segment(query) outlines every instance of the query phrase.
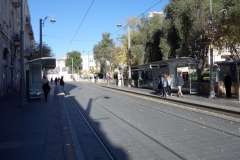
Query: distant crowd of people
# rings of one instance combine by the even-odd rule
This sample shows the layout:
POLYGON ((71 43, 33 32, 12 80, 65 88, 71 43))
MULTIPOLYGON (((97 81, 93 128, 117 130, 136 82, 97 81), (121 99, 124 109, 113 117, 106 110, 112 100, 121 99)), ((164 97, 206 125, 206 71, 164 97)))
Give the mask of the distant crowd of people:
MULTIPOLYGON (((158 80, 158 87, 159 95, 163 97, 169 97, 167 96, 172 95, 171 87, 173 82, 172 83, 172 79, 169 74, 160 74, 158 80)), ((230 75, 225 73, 223 74, 224 78, 224 84, 226 91, 226 97, 228 98, 232 97, 231 89, 232 83, 232 79, 230 75)), ((178 97, 183 97, 182 88, 184 84, 184 81, 183 74, 180 72, 177 77, 176 82, 175 82, 178 89, 177 94, 178 97)))
MULTIPOLYGON (((42 84, 42 90, 44 91, 45 101, 47 101, 48 95, 49 91, 50 93, 51 88, 49 84, 49 82, 46 76, 44 74, 42 81, 41 80, 42 84)), ((63 78, 63 76, 60 77, 62 78, 58 78, 56 77, 54 81, 55 81, 55 83, 56 87, 59 82, 62 87, 62 92, 64 92, 64 83, 65 85, 63 78)), ((51 83, 53 83, 53 76, 51 79, 51 83)))
MULTIPOLYGON (((171 74, 160 74, 158 80, 158 85, 159 95, 163 97, 168 97, 170 95, 171 97, 172 93, 171 87, 172 85, 172 79, 170 75, 171 74)), ((184 84, 184 80, 182 76, 182 72, 181 74, 180 72, 177 78, 176 84, 178 88, 177 96, 179 97, 183 97, 182 88, 182 87, 184 84)))

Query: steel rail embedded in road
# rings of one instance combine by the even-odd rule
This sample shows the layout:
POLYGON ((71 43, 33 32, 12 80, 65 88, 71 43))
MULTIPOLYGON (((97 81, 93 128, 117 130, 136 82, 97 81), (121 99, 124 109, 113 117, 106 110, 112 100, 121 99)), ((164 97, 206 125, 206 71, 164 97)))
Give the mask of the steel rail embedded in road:
MULTIPOLYGON (((224 131, 215 127, 210 126, 199 122, 197 122, 193 120, 188 119, 184 117, 178 116, 179 115, 169 113, 165 111, 163 111, 159 109, 153 108, 148 106, 129 99, 124 98, 120 98, 122 99, 129 102, 139 105, 143 107, 151 109, 168 115, 182 119, 183 119, 190 122, 200 125, 203 125, 201 126, 205 127, 218 131, 223 132, 230 135, 240 138, 240 135, 235 134, 227 131, 224 131)), ((216 118, 221 119, 227 121, 232 122, 231 120, 221 117, 214 116, 212 115, 207 115, 214 118, 216 118)), ((207 114, 201 113, 199 112, 195 110, 196 111, 191 110, 191 112, 194 112, 198 114, 205 115, 207 114)), ((180 108, 184 110, 188 110, 190 109, 184 108, 180 108)), ((240 122, 238 121, 233 122, 236 123, 240 124, 240 122)), ((176 106, 171 106, 174 107, 176 106)))
POLYGON ((127 89, 122 89, 120 88, 103 85, 101 85, 101 87, 106 88, 113 90, 118 90, 118 91, 130 93, 144 96, 153 98, 154 99, 161 99, 161 100, 166 102, 170 102, 174 104, 184 104, 184 106, 192 107, 193 108, 197 108, 202 110, 205 109, 205 110, 221 114, 234 117, 236 118, 240 118, 240 109, 230 110, 226 107, 227 108, 219 107, 215 107, 212 105, 206 105, 199 103, 188 101, 183 101, 180 99, 163 98, 155 95, 152 95, 144 93, 131 90, 127 89))
POLYGON ((92 126, 82 112, 78 107, 78 106, 74 101, 71 96, 70 98, 71 102, 72 102, 83 118, 91 130, 94 134, 97 139, 100 143, 109 157, 110 159, 115 160, 114 156, 112 154, 104 143, 101 139, 100 137, 96 132, 92 126))
MULTIPOLYGON (((145 132, 139 129, 119 116, 114 113, 99 103, 98 104, 95 100, 96 105, 97 104, 104 109, 119 119, 133 128, 145 136, 150 139, 154 142, 166 149, 170 152, 174 154, 176 156, 183 160, 187 160, 187 158, 176 151, 167 145, 162 142, 159 141, 145 132)), ((85 97, 90 98, 92 98, 86 95, 86 94, 82 93, 85 97)), ((90 126, 89 122, 88 123, 90 126)), ((95 131, 94 132, 97 134, 95 131)))

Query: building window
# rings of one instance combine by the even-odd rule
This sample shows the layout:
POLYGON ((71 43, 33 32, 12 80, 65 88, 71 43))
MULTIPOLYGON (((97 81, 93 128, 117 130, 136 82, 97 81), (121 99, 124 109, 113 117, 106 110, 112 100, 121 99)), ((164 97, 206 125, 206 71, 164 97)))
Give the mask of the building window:
POLYGON ((67 67, 63 67, 62 69, 63 73, 65 71, 67 71, 67 67))

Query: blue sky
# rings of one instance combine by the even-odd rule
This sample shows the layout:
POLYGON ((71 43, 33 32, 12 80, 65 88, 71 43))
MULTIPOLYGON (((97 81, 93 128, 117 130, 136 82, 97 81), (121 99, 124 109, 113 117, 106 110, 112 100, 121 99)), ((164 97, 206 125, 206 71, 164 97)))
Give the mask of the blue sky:
POLYGON ((111 37, 117 44, 117 36, 120 34, 125 34, 126 30, 118 30, 117 25, 120 21, 123 26, 127 17, 137 17, 144 13, 148 15, 149 12, 154 11, 158 12, 162 11, 164 6, 169 3, 169 0, 28 0, 31 17, 31 21, 34 33, 35 42, 39 43, 40 18, 43 19, 51 13, 56 21, 53 25, 50 21, 51 16, 46 20, 42 31, 43 38, 42 41, 51 47, 57 59, 66 55, 68 51, 76 50, 85 55, 89 52, 91 56, 93 47, 100 42, 102 38, 102 34, 108 32, 112 34, 111 37), (69 42, 73 39, 71 46, 69 42))

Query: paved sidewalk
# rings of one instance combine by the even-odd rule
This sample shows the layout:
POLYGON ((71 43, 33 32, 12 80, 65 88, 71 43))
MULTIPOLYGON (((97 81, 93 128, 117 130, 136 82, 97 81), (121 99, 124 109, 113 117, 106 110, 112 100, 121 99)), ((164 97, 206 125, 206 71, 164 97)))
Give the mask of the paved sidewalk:
POLYGON ((51 90, 48 97, 48 101, 45 101, 43 97, 40 99, 33 99, 28 101, 29 105, 25 107, 18 107, 19 99, 19 92, 15 92, 0 99, 0 160, 36 160, 69 159, 84 159, 81 149, 77 144, 72 145, 72 132, 69 126, 69 122, 62 98, 64 97, 59 94, 60 86, 56 87, 51 83, 51 90), (76 147, 78 147, 78 151, 74 152, 76 147))
POLYGON ((157 97, 165 99, 171 101, 179 102, 187 104, 194 105, 198 106, 215 110, 220 110, 224 112, 234 113, 235 114, 239 114, 240 116, 240 103, 238 102, 237 95, 233 95, 233 97, 231 98, 226 98, 224 95, 220 96, 216 96, 219 98, 215 99, 210 99, 209 100, 208 95, 196 95, 184 94, 184 97, 182 98, 176 96, 176 93, 173 93, 173 96, 169 96, 166 98, 161 97, 154 91, 150 89, 139 88, 133 87, 119 86, 110 84, 110 85, 103 84, 102 87, 106 87, 118 90, 140 94, 148 96, 157 97))

